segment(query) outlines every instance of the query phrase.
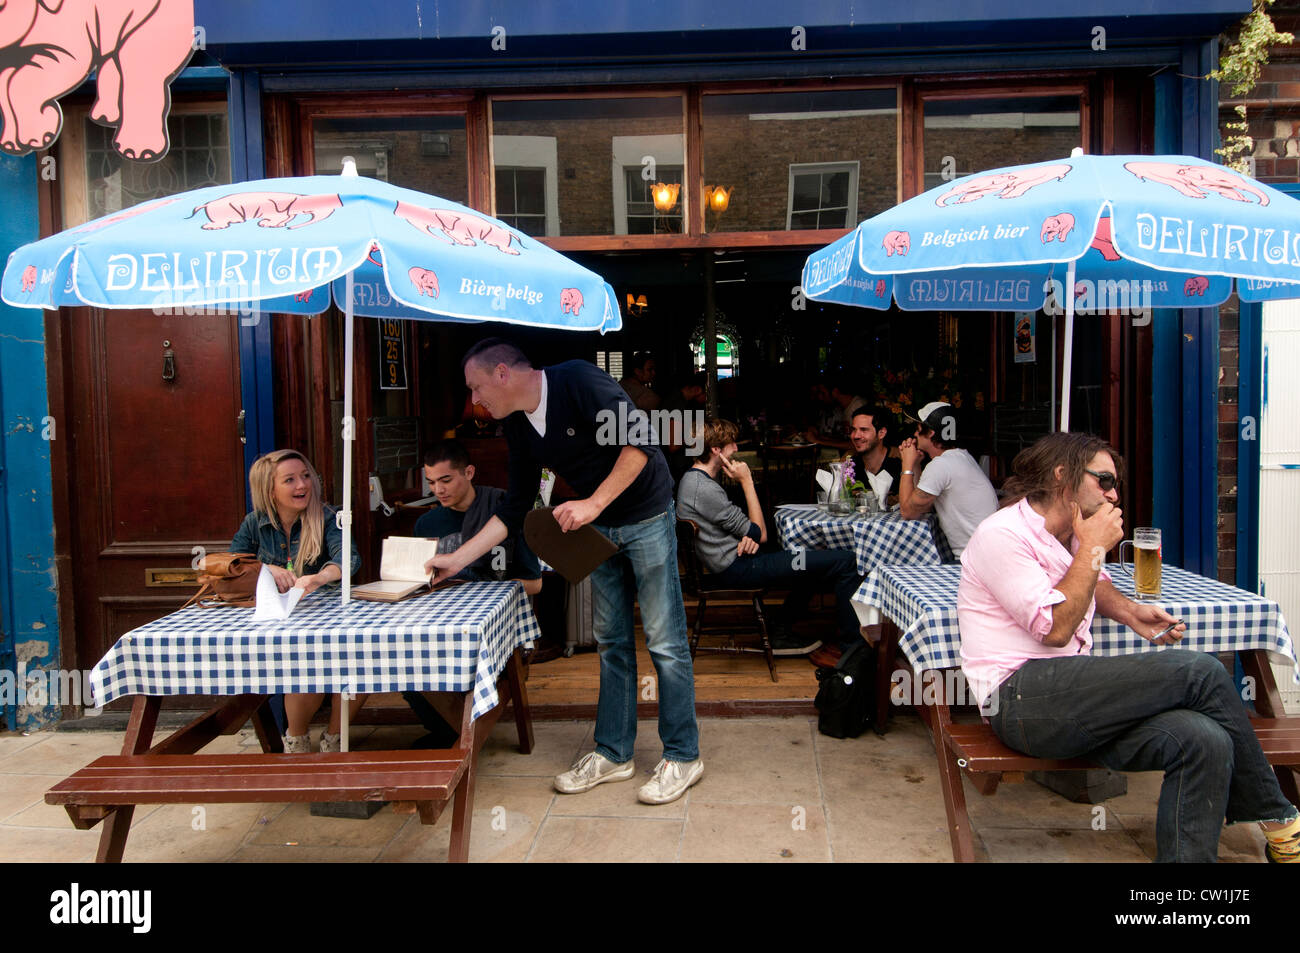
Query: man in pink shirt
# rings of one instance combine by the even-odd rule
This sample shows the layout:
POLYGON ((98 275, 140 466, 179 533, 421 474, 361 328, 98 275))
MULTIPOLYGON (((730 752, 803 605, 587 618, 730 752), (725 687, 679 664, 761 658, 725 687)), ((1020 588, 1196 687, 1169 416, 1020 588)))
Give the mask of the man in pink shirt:
POLYGON ((1117 592, 1102 566, 1105 554, 1124 536, 1118 505, 1119 456, 1104 440, 1084 434, 1055 432, 1016 456, 1004 508, 979 524, 963 554, 958 606, 964 672, 1004 745, 1045 759, 1088 756, 1117 771, 1164 770, 1157 817, 1157 862, 1214 862, 1223 822, 1260 821, 1268 841, 1269 861, 1300 861, 1300 817, 1282 793, 1253 732, 1229 674, 1214 656, 1190 651, 1151 652, 1118 657, 1092 657, 1090 627, 1094 611, 1122 622, 1157 645, 1180 641, 1186 628, 1158 606, 1133 602, 1117 592))

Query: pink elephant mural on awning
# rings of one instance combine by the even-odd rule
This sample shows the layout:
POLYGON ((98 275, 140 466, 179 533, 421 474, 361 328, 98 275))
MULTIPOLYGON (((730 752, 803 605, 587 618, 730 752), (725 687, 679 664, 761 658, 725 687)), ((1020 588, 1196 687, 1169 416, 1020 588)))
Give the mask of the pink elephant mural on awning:
POLYGON ((15 156, 50 147, 59 136, 64 118, 57 99, 78 88, 93 71, 97 71, 97 97, 89 115, 96 121, 117 129, 113 144, 124 158, 156 162, 169 150, 166 121, 170 105, 170 83, 190 59, 194 46, 194 0, 9 0, 0 7, 0 150, 15 156))

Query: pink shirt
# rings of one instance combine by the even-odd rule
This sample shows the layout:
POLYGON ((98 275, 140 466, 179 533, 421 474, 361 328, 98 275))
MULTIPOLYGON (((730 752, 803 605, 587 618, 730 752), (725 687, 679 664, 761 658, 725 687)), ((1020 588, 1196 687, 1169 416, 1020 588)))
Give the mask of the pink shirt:
MULTIPOLYGON (((1074 537, 1070 551, 1045 529, 1045 520, 1024 499, 982 521, 961 556, 962 569, 957 600, 963 673, 976 697, 984 703, 1000 684, 1028 660, 1090 653, 1092 642, 1090 626, 1095 610, 1095 598, 1090 604, 1072 639, 1063 646, 1051 647, 1042 642, 1053 626, 1052 606, 1064 602, 1066 596, 1055 587, 1068 571, 1079 543, 1074 537)), ((1103 568, 1099 578, 1111 579, 1103 568)))

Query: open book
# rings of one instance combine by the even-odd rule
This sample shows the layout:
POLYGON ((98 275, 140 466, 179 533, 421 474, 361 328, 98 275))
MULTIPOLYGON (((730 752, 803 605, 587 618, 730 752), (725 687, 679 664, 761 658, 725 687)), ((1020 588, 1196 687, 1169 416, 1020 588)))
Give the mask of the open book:
MULTIPOLYGON (((350 592, 354 598, 375 601, 396 602, 429 588, 430 574, 424 570, 424 564, 438 553, 438 540, 414 537, 399 537, 393 536, 384 538, 379 581, 353 587, 350 592)), ((460 582, 460 580, 446 580, 434 588, 440 588, 460 582)))

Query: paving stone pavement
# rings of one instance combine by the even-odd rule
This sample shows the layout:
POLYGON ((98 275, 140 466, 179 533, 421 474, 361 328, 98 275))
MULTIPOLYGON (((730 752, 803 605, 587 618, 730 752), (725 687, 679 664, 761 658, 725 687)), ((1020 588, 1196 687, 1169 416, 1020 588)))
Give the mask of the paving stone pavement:
MULTIPOLYGON (((654 807, 637 802, 635 789, 649 776, 661 754, 654 721, 640 721, 635 752, 637 777, 572 796, 555 793, 550 779, 592 747, 592 722, 536 721, 534 753, 519 755, 512 724, 500 723, 481 754, 469 859, 479 862, 578 861, 675 862, 951 862, 951 853, 933 749, 924 723, 910 713, 896 713, 887 735, 838 740, 819 735, 814 718, 707 718, 700 721, 704 779, 676 803, 654 807)), ((125 853, 125 861, 413 862, 446 860, 451 811, 430 828, 386 808, 368 820, 313 817, 305 804, 197 805, 138 807, 125 853)), ((999 862, 1103 861, 1140 863, 1152 859, 1159 773, 1129 774, 1129 792, 1098 809, 1070 802, 1030 781, 1002 785, 994 797, 982 797, 967 783, 966 793, 980 860, 999 862)), ((0 861, 91 861, 100 831, 75 831, 62 808, 44 804, 46 789, 101 755, 120 753, 121 732, 0 733, 0 861)), ((1226 829, 1219 850, 1222 861, 1262 862, 1264 838, 1252 824, 1226 829)), ((353 733, 353 748, 403 747, 423 732, 417 727, 362 728, 353 733)), ((248 731, 217 740, 207 752, 256 751, 256 742, 248 731)))

